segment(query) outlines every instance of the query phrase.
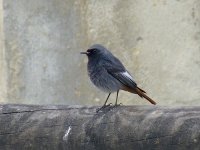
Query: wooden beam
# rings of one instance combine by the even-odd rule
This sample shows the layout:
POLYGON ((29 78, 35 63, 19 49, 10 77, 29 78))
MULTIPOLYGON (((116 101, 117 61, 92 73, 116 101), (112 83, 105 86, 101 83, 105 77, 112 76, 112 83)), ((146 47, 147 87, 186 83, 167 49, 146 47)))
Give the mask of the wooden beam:
POLYGON ((102 112, 96 113, 97 107, 69 106, 60 106, 50 105, 46 106, 30 105, 12 105, 0 105, 0 149, 4 150, 13 149, 17 150, 32 149, 38 150, 42 149, 77 150, 132 150, 143 149, 147 150, 154 149, 169 150, 176 149, 185 150, 183 149, 200 150, 200 107, 173 107, 151 106, 121 106, 114 108, 109 108, 102 112))

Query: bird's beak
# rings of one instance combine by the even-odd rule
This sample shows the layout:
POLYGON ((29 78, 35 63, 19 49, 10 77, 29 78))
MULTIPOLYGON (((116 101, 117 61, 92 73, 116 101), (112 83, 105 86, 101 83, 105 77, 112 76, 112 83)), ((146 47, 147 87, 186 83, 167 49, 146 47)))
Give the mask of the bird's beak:
POLYGON ((87 56, 88 52, 80 52, 80 54, 86 54, 87 56))

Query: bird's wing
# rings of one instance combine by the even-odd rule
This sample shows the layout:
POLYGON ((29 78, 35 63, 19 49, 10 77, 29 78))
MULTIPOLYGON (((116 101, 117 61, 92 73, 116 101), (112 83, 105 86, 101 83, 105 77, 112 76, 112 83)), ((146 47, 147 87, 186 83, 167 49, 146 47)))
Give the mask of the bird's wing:
POLYGON ((105 70, 106 69, 108 73, 124 85, 123 90, 131 92, 137 94, 141 97, 143 97, 147 99, 147 100, 153 104, 156 104, 156 102, 154 101, 145 94, 146 92, 137 86, 137 85, 133 78, 130 74, 125 68, 121 62, 115 57, 111 58, 113 59, 107 59, 107 60, 103 62, 103 66, 105 70))
POLYGON ((106 71, 110 74, 115 78, 121 82, 122 84, 131 88, 136 88, 137 86, 137 85, 133 79, 133 77, 128 73, 129 72, 125 70, 121 71, 123 70, 119 70, 115 68, 111 69, 109 69, 106 71))
POLYGON ((108 73, 118 80, 124 85, 128 87, 133 88, 137 87, 137 85, 134 81, 133 78, 128 72, 118 58, 117 58, 113 56, 112 55, 112 59, 109 59, 103 58, 107 60, 105 60, 103 65, 105 69, 106 69, 108 73))

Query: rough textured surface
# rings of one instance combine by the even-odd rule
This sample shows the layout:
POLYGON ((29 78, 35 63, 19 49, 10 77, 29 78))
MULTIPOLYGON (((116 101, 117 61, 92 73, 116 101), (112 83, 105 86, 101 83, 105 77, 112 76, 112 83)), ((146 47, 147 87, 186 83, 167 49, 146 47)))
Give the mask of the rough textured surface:
POLYGON ((13 149, 17 150, 30 149, 35 149, 39 150, 48 149, 52 149, 89 150, 117 150, 132 149, 137 150, 142 149, 155 150, 170 150, 174 149, 179 150, 186 150, 190 149, 195 150, 200 150, 200 107, 172 107, 136 106, 122 106, 95 114, 96 107, 68 106, 52 106, 16 105, 0 105, 0 149, 7 150, 13 149))
POLYGON ((7 97, 6 88, 7 90, 6 86, 7 88, 6 82, 7 80, 6 76, 7 78, 6 71, 7 73, 6 66, 5 54, 4 43, 4 39, 3 24, 3 9, 2 0, 0 0, 0 102, 2 102, 6 101, 5 97, 7 97))
MULTIPOLYGON (((87 49, 92 43, 101 43, 110 49, 115 55, 119 57, 133 75, 139 85, 146 90, 151 97, 158 101, 159 104, 168 105, 174 104, 179 105, 199 105, 200 89, 200 25, 200 1, 198 0, 134 0, 121 1, 117 0, 103 0, 99 1, 85 0, 36 0, 32 1, 22 0, 0 0, 0 31, 1 40, 4 36, 5 41, 0 40, 0 101, 29 103, 84 104, 102 104, 107 95, 94 88, 87 77, 86 68, 87 59, 78 53, 87 49)), ((146 104, 144 100, 139 100, 137 96, 123 92, 119 96, 121 101, 126 104, 146 104)))

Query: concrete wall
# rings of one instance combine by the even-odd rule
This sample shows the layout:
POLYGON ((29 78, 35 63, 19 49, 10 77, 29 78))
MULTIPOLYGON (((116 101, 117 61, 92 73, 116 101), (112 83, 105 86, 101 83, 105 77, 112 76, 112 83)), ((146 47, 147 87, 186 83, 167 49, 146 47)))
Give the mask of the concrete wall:
POLYGON ((0 102, 6 102, 7 92, 7 88, 6 83, 7 81, 6 76, 7 78, 6 71, 7 73, 6 68, 6 61, 5 56, 4 41, 3 23, 3 7, 2 2, 4 1, 0 0, 0 102))
MULTIPOLYGON (((200 27, 200 0, 129 0, 125 1, 111 0, 92 1, 84 0, 79 0, 75 1, 69 0, 0 0, 0 32, 0 38, 0 101, 4 102, 44 104, 102 104, 107 95, 95 88, 90 82, 87 76, 86 68, 87 58, 79 54, 80 51, 85 51, 92 43, 101 43, 110 49, 115 55, 119 57, 133 75, 139 86, 146 90, 149 96, 156 100, 160 105, 196 105, 200 104, 200 27)), ((125 104, 149 104, 145 101, 136 96, 125 92, 120 92, 119 100, 125 104)), ((110 98, 115 100, 115 94, 110 98)))

